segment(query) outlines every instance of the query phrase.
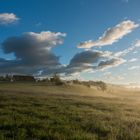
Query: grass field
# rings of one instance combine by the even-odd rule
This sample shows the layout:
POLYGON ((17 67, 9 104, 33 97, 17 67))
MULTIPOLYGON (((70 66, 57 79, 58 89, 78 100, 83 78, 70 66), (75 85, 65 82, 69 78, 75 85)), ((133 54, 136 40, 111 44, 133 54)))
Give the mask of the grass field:
POLYGON ((1 83, 0 86, 0 140, 140 140, 140 91, 138 90, 126 89, 121 87, 109 86, 107 90, 103 92, 98 90, 95 88, 90 88, 83 86, 79 85, 63 86, 48 86, 44 84, 40 84, 28 83, 25 84, 21 83, 1 83))

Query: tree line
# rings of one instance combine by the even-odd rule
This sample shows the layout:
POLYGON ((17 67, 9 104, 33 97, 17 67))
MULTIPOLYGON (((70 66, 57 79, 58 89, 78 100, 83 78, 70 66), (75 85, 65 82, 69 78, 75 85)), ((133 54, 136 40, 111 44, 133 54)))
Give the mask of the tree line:
POLYGON ((103 91, 107 89, 107 84, 105 82, 101 81, 81 81, 77 79, 73 80, 62 80, 59 75, 55 74, 52 77, 48 78, 35 78, 34 76, 28 75, 8 75, 0 76, 0 82, 37 82, 41 83, 41 82, 45 83, 49 85, 60 85, 75 84, 82 85, 86 86, 90 88, 92 86, 94 86, 101 90, 103 90, 103 91))

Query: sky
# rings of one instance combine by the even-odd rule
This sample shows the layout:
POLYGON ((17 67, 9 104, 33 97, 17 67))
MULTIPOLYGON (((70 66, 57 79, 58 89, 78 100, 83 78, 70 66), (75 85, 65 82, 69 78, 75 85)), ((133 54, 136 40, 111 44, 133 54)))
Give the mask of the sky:
POLYGON ((140 15, 139 0, 27 0, 29 1, 21 0, 0 0, 0 75, 7 74, 31 74, 42 77, 49 76, 56 73, 67 79, 94 80, 102 80, 109 83, 126 84, 140 84, 140 15))

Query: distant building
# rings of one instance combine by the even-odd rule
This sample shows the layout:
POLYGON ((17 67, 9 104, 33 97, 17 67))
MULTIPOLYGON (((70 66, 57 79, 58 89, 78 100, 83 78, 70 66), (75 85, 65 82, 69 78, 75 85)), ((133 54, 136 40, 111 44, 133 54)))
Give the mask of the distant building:
POLYGON ((12 80, 14 82, 18 81, 22 81, 25 82, 23 81, 28 82, 35 81, 35 78, 33 76, 23 75, 13 75, 12 80))

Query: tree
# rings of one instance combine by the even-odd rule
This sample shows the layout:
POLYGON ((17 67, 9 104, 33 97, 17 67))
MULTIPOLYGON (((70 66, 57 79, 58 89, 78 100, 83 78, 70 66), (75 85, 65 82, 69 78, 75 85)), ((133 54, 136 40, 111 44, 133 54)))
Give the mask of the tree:
POLYGON ((97 81, 96 84, 101 90, 105 91, 107 88, 107 87, 106 83, 105 83, 101 81, 97 81))
POLYGON ((54 75, 51 79, 50 77, 50 81, 56 85, 63 85, 64 84, 60 78, 60 76, 56 74, 54 74, 54 75))

